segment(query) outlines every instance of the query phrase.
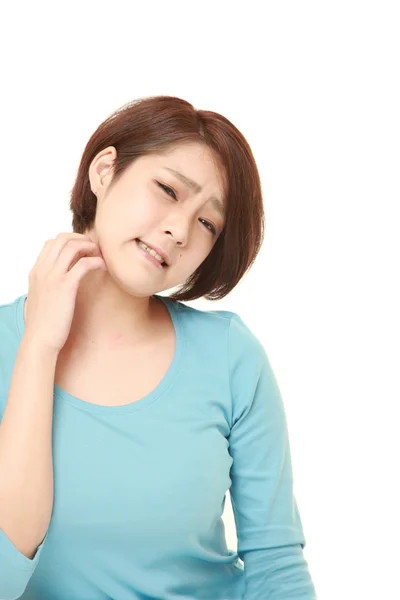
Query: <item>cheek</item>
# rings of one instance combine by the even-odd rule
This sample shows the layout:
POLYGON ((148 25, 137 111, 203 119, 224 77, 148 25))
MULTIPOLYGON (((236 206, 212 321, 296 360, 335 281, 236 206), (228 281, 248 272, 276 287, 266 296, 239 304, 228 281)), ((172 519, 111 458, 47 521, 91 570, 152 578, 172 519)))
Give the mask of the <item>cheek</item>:
POLYGON ((197 248, 192 247, 188 251, 184 251, 178 255, 178 260, 181 265, 183 270, 189 275, 195 271, 203 262, 207 257, 209 255, 210 251, 209 247, 205 248, 199 241, 197 248))
POLYGON ((112 199, 102 212, 100 220, 102 227, 107 229, 109 233, 117 237, 123 236, 128 237, 145 234, 146 230, 153 226, 158 214, 154 200, 149 196, 143 195, 143 191, 141 196, 133 198, 128 195, 122 199, 118 198, 112 199))
POLYGON ((163 217, 162 207, 157 202, 153 195, 149 194, 145 194, 130 204, 129 209, 129 215, 136 220, 134 221, 142 226, 150 225, 156 221, 163 217))

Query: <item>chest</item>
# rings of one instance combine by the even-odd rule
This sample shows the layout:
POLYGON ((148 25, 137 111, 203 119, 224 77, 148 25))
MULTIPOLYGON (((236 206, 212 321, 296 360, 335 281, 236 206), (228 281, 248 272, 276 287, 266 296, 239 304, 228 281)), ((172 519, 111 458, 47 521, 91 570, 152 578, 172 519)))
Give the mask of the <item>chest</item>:
POLYGON ((70 352, 66 355, 60 354, 55 373, 55 383, 68 393, 84 401, 105 406, 121 406, 139 400, 154 390, 160 383, 165 376, 173 360, 175 349, 175 342, 174 335, 170 335, 148 348, 140 348, 133 351, 124 351, 96 352, 88 353, 70 352))
POLYGON ((52 536, 57 543, 57 548, 71 548, 71 553, 65 562, 74 562, 79 559, 75 554, 78 548, 86 556, 118 556, 120 564, 135 565, 144 560, 150 570, 158 556, 176 560, 177 555, 187 556, 193 549, 193 543, 201 551, 210 544, 206 538, 214 532, 222 536, 223 530, 219 518, 224 507, 224 497, 231 484, 230 471, 232 460, 228 450, 227 429, 223 411, 217 409, 210 384, 208 394, 199 393, 198 389, 204 387, 204 381, 183 382, 178 378, 171 393, 167 393, 141 410, 133 410, 123 414, 82 411, 67 402, 56 401, 54 416, 53 455, 55 479, 54 505, 51 526, 52 536))

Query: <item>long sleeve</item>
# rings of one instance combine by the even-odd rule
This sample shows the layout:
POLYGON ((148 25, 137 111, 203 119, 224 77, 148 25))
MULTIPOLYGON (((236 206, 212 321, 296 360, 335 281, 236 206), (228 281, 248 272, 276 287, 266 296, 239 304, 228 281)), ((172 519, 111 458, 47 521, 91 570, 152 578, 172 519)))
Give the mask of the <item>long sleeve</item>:
POLYGON ((286 416, 280 391, 266 353, 260 341, 244 323, 237 314, 233 313, 229 334, 229 361, 232 404, 232 423, 229 439, 229 450, 233 460, 230 474, 232 482, 230 492, 238 539, 238 553, 244 564, 245 578, 245 600, 316 600, 316 592, 302 551, 306 543, 299 512, 293 490, 293 477, 286 416))
POLYGON ((0 529, 0 600, 15 600, 21 597, 28 583, 38 564, 43 547, 46 541, 47 535, 39 546, 33 559, 30 559, 20 552, 7 536, 4 531, 0 529))
MULTIPOLYGON (((21 553, 6 535, 7 529, 0 531, 0 600, 56 600, 157 598, 167 600, 180 597, 219 600, 316 600, 302 553, 305 541, 294 497, 287 431, 280 395, 267 359, 260 343, 236 314, 229 311, 203 311, 164 299, 174 323, 176 338, 175 356, 169 370, 155 389, 140 399, 110 406, 84 401, 55 385, 53 419, 54 505, 47 535, 31 560, 21 553), (232 501, 238 535, 238 552, 228 552, 221 518, 227 489, 232 501), (245 564, 238 564, 238 554, 245 564)), ((6 403, 15 359, 24 330, 23 295, 17 301, 0 307, 0 420, 6 403)))

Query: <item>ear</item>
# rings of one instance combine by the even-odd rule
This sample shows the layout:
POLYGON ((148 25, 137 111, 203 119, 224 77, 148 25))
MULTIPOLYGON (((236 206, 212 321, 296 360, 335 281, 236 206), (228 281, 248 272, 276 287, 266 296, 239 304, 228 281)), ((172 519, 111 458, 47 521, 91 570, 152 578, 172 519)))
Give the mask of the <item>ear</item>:
POLYGON ((92 162, 89 168, 89 181, 92 192, 97 196, 103 196, 111 181, 113 176, 113 165, 117 155, 115 147, 109 146, 98 153, 92 162))

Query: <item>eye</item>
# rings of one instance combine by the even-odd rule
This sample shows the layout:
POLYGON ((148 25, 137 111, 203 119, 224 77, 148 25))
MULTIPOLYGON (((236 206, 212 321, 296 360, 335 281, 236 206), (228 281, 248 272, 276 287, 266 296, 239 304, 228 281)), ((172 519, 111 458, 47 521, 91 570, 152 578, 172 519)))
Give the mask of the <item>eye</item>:
POLYGON ((202 222, 204 222, 205 226, 215 235, 216 235, 216 230, 213 224, 203 219, 198 219, 202 222))
POLYGON ((175 199, 177 199, 175 192, 168 186, 164 185, 157 181, 158 186, 160 186, 167 194, 171 196, 171 193, 174 195, 172 197, 175 199), (172 192, 170 193, 168 192, 172 192))
MULTIPOLYGON (((165 193, 177 200, 177 198, 175 192, 170 187, 163 184, 157 181, 158 182, 156 182, 159 187, 165 191, 165 193)), ((199 219, 200 221, 204 223, 205 227, 210 230, 213 234, 214 235, 216 235, 216 229, 213 224, 203 219, 199 219)))

